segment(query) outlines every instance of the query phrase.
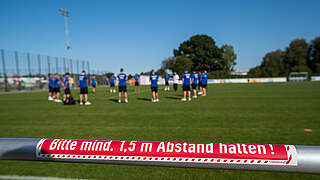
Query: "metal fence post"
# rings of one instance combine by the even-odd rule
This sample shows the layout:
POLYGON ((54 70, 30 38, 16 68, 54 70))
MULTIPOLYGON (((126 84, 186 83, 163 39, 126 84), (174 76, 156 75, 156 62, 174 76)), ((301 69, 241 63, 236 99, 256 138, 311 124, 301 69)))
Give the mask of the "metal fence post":
POLYGON ((89 75, 90 73, 89 61, 87 61, 87 65, 88 73, 89 75))
POLYGON ((76 60, 77 72, 77 74, 80 74, 79 69, 79 60, 76 60))
POLYGON ((5 64, 4 55, 4 51, 5 50, 1 49, 1 53, 2 65, 3 74, 5 74, 5 64))
MULTIPOLYGON (((63 58, 63 67, 65 74, 67 72, 66 67, 66 60, 67 59, 63 58)), ((70 73, 70 72, 69 71, 69 73, 70 73)))
POLYGON ((31 76, 32 75, 31 70, 30 57, 30 53, 27 53, 27 62, 28 66, 29 76, 31 76))
POLYGON ((1 55, 2 61, 3 71, 4 77, 5 91, 8 91, 8 86, 7 75, 6 71, 5 58, 5 53, 3 49, 1 49, 1 55))
POLYGON ((58 62, 58 57, 56 57, 56 72, 59 73, 58 62))
POLYGON ((37 57, 38 61, 39 75, 40 77, 41 75, 41 57, 39 53, 37 57))
POLYGON ((73 74, 73 66, 72 59, 69 60, 70 64, 70 72, 68 73, 73 74))
POLYGON ((15 51, 15 55, 16 67, 17 76, 19 77, 20 76, 19 63, 18 53, 19 52, 15 51))
POLYGON ((73 72, 73 66, 72 59, 69 59, 70 65, 70 73, 73 78, 74 81, 73 86, 74 88, 76 86, 76 82, 77 82, 75 78, 75 74, 73 72))
POLYGON ((48 74, 51 73, 50 70, 50 56, 47 56, 48 70, 48 74))

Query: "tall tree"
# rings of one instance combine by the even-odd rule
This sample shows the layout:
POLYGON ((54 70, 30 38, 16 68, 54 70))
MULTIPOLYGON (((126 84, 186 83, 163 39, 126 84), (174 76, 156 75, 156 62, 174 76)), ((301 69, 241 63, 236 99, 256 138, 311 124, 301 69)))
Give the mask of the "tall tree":
POLYGON ((192 60, 189 59, 189 58, 182 56, 178 56, 177 55, 176 60, 174 71, 175 71, 179 74, 182 74, 184 71, 185 70, 191 71, 191 68, 193 64, 192 60))
POLYGON ((236 61, 237 57, 234 51, 233 46, 225 44, 221 47, 222 51, 222 58, 220 63, 224 72, 229 72, 234 70, 234 66, 236 65, 235 59, 236 61))
POLYGON ((282 76, 286 75, 285 72, 284 57, 285 53, 284 52, 280 50, 276 50, 268 53, 264 56, 262 61, 260 65, 250 69, 248 73, 250 77, 271 77, 282 76))
POLYGON ((161 69, 166 70, 171 70, 173 72, 178 72, 176 73, 181 74, 186 70, 190 71, 193 64, 192 60, 187 57, 183 56, 179 56, 175 57, 171 57, 166 59, 162 61, 162 65, 161 69))
POLYGON ((287 71, 286 73, 293 72, 311 72, 311 71, 307 65, 308 45, 308 43, 303 39, 296 39, 290 43, 289 47, 286 48, 284 59, 285 66, 287 71))
POLYGON ((250 69, 249 74, 251 76, 280 76, 287 75, 291 72, 309 72, 307 73, 316 72, 320 72, 320 37, 318 37, 311 41, 310 45, 303 39, 297 39, 292 41, 286 49, 285 51, 278 50, 271 52, 267 53, 264 57, 261 65, 250 69))
POLYGON ((162 61, 161 69, 167 70, 171 70, 173 73, 175 68, 176 58, 174 57, 169 57, 162 61))
POLYGON ((104 75, 107 75, 105 76, 109 78, 115 73, 110 72, 108 72, 104 75))
POLYGON ((319 73, 320 71, 320 37, 318 37, 311 41, 309 48, 308 55, 308 64, 310 68, 311 68, 313 72, 315 72, 319 73))
POLYGON ((270 77, 281 76, 285 74, 285 70, 283 61, 284 57, 284 52, 280 50, 276 50, 268 53, 265 55, 261 64, 261 76, 270 77))
POLYGON ((250 69, 248 73, 249 76, 252 77, 258 77, 262 76, 261 66, 257 66, 255 67, 250 69))
POLYGON ((210 36, 204 35, 196 35, 194 36, 193 36, 188 40, 181 43, 178 49, 174 49, 174 55, 175 57, 182 56, 190 59, 193 63, 191 68, 198 71, 201 70, 206 70, 210 71, 221 70, 223 66, 219 63, 222 58, 222 50, 218 47, 217 47, 215 42, 210 36))
POLYGON ((159 69, 156 71, 156 75, 157 74, 161 76, 164 76, 166 73, 167 72, 163 69, 159 69))

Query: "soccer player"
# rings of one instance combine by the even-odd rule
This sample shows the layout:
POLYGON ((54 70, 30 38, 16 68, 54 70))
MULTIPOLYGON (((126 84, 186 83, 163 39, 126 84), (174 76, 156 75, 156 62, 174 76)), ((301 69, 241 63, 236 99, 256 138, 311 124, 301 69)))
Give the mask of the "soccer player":
POLYGON ((176 92, 178 87, 179 79, 179 74, 178 76, 177 72, 174 72, 173 81, 174 91, 176 92))
POLYGON ((169 74, 166 73, 165 76, 165 91, 169 91, 170 90, 169 81, 170 77, 169 74))
MULTIPOLYGON (((64 88, 65 80, 65 73, 64 76, 63 74, 61 78, 60 78, 63 90, 64 93, 65 86, 64 88)), ((65 99, 65 93, 63 96, 63 102, 65 99)))
POLYGON ((115 85, 115 79, 116 79, 114 74, 112 74, 112 75, 109 79, 110 89, 110 93, 114 93, 113 92, 115 93, 116 92, 115 85))
POLYGON ((62 102, 60 99, 60 88, 62 83, 58 74, 59 73, 55 73, 54 79, 53 80, 54 88, 53 92, 55 93, 55 98, 54 102, 62 102))
POLYGON ((186 101, 187 100, 186 97, 187 92, 188 94, 188 100, 191 101, 191 93, 190 89, 191 79, 191 75, 186 69, 184 73, 182 76, 182 82, 183 86, 184 96, 182 99, 182 101, 186 101))
POLYGON ((154 70, 152 70, 152 72, 149 78, 149 82, 151 83, 151 89, 153 97, 152 102, 159 102, 158 89, 158 85, 159 75, 156 74, 154 70))
POLYGON ((197 88, 199 76, 198 73, 197 74, 194 70, 191 76, 192 85, 193 93, 193 98, 197 98, 197 89, 195 88, 197 88))
POLYGON ((124 69, 122 68, 121 67, 120 72, 117 77, 118 77, 119 82, 118 86, 119 90, 118 95, 118 102, 121 103, 121 99, 122 93, 124 93, 125 101, 125 103, 128 103, 127 90, 126 82, 127 78, 127 76, 124 72, 124 69))
POLYGON ((49 90, 48 95, 48 100, 50 101, 54 100, 52 96, 53 96, 54 85, 53 80, 53 76, 50 72, 49 74, 48 79, 48 86, 49 90))
POLYGON ((88 79, 86 75, 86 72, 85 71, 81 71, 83 72, 79 75, 78 79, 80 88, 80 105, 84 104, 83 103, 83 94, 85 97, 85 105, 89 105, 91 104, 88 100, 88 79))
POLYGON ((201 82, 202 92, 202 96, 206 96, 206 89, 207 85, 208 75, 207 71, 203 71, 203 72, 201 76, 201 82))
POLYGON ((140 76, 136 73, 134 77, 135 83, 135 91, 137 91, 140 83, 140 76))
POLYGON ((202 81, 201 77, 202 79, 202 74, 200 70, 198 73, 199 80, 198 78, 198 88, 199 92, 198 93, 199 95, 203 94, 202 91, 202 86, 201 79, 202 81))
POLYGON ((91 79, 92 88, 92 92, 95 93, 96 83, 96 77, 94 74, 93 77, 91 79))
POLYGON ((71 74, 67 73, 66 73, 63 79, 64 96, 63 99, 65 102, 66 98, 69 98, 71 93, 70 89, 69 76, 71 74))

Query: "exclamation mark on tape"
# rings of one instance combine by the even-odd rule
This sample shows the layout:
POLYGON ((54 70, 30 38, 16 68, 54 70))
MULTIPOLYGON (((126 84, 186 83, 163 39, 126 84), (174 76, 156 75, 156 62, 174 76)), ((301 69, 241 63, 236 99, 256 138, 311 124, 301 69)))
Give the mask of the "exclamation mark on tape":
POLYGON ((271 154, 274 155, 273 146, 274 145, 269 144, 271 150, 271 154))

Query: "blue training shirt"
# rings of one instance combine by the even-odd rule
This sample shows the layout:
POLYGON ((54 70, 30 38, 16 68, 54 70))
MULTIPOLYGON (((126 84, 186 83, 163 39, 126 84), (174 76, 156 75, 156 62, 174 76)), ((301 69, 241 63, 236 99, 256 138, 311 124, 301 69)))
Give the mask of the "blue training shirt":
POLYGON ((48 78, 49 82, 49 87, 54 87, 54 82, 52 78, 50 77, 48 78))
POLYGON ((191 76, 192 80, 193 78, 192 84, 196 84, 197 86, 199 77, 198 73, 193 73, 191 76))
POLYGON ((119 75, 117 76, 119 80, 119 85, 117 86, 126 86, 126 78, 127 78, 126 74, 122 73, 119 73, 121 74, 117 74, 119 75))
POLYGON ((151 74, 149 80, 150 78, 151 83, 151 87, 157 87, 158 85, 158 83, 159 75, 155 74, 151 74))
POLYGON ((208 77, 208 73, 205 73, 201 75, 201 83, 203 84, 207 84, 208 77))
POLYGON ((183 81, 184 79, 183 85, 186 86, 190 86, 190 82, 191 74, 189 73, 185 73, 182 75, 183 81))
POLYGON ((110 84, 115 84, 115 76, 114 78, 113 76, 109 78, 110 82, 110 84))
POLYGON ((54 88, 60 88, 59 79, 55 77, 53 81, 54 83, 54 88))
POLYGON ((69 78, 68 77, 64 77, 66 78, 63 78, 63 82, 65 87, 68 88, 70 88, 69 78))
POLYGON ((170 77, 171 76, 167 75, 165 77, 165 82, 169 82, 170 77))
POLYGON ((86 75, 82 75, 80 74, 78 78, 80 83, 80 88, 87 88, 88 87, 87 80, 87 76, 86 75))
POLYGON ((92 81, 92 85, 96 85, 96 80, 97 79, 93 78, 90 80, 92 81))
POLYGON ((61 80, 63 84, 64 86, 65 84, 65 77, 62 77, 61 80))
POLYGON ((139 78, 139 76, 137 74, 135 77, 134 75, 135 82, 138 82, 139 78))

